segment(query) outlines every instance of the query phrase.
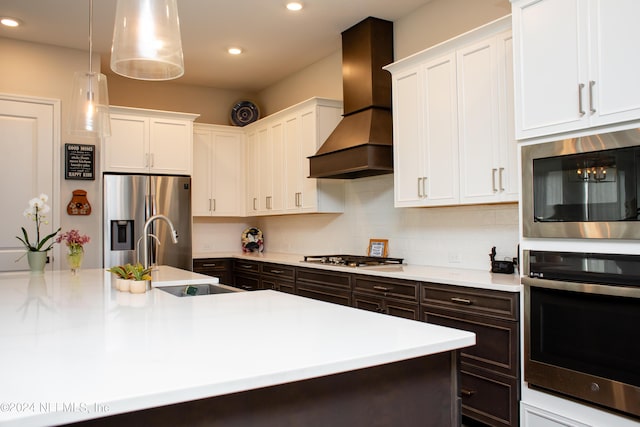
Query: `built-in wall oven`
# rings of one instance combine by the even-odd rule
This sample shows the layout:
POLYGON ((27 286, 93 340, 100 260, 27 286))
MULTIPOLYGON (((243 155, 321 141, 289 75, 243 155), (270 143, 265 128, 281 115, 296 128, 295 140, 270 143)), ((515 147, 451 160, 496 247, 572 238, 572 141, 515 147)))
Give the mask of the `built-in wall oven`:
POLYGON ((524 349, 525 379, 530 387, 542 389, 617 411, 635 418, 640 418, 640 255, 564 252, 525 250, 523 254, 524 278, 524 349))
POLYGON ((577 238, 640 239, 640 129, 634 129, 522 146, 522 189, 523 237, 528 238, 577 238))

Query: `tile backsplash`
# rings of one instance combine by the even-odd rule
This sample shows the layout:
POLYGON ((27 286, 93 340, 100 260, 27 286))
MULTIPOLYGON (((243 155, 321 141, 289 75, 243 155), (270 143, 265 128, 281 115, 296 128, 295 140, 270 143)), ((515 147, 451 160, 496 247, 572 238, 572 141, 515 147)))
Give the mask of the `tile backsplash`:
POLYGON ((344 214, 320 214, 290 215, 255 218, 245 218, 239 221, 217 220, 194 221, 194 251, 236 250, 240 249, 240 235, 245 226, 254 225, 262 229, 265 241, 265 251, 292 253, 308 255, 343 253, 361 255, 366 254, 369 239, 387 239, 389 243, 389 256, 404 258, 406 262, 411 264, 473 269, 489 269, 489 253, 492 246, 496 246, 498 259, 517 257, 518 231, 518 204, 482 205, 430 208, 393 208, 393 174, 374 177, 346 181, 346 206, 344 214))

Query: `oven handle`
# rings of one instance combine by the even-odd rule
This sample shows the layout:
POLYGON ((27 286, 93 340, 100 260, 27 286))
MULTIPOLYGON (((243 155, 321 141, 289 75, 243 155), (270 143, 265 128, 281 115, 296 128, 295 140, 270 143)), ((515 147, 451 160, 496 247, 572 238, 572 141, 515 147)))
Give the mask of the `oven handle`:
POLYGON ((577 292, 604 295, 636 298, 640 298, 640 287, 633 287, 617 285, 597 284, 572 282, 526 277, 521 278, 522 284, 526 286, 577 292))

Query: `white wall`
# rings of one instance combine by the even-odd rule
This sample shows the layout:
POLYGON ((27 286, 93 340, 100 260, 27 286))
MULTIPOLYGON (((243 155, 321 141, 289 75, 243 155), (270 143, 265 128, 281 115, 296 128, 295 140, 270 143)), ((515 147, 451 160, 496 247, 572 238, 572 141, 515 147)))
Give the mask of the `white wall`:
POLYGON ((389 239, 389 256, 404 258, 406 262, 418 265, 429 265, 473 269, 489 269, 489 253, 492 246, 497 246, 498 257, 506 256, 511 258, 517 256, 518 232, 518 209, 516 204, 431 208, 393 208, 393 175, 386 175, 346 181, 346 210, 344 214, 323 214, 264 217, 258 221, 264 236, 266 251, 293 253, 308 255, 344 253, 348 254, 365 255, 370 238, 389 239))

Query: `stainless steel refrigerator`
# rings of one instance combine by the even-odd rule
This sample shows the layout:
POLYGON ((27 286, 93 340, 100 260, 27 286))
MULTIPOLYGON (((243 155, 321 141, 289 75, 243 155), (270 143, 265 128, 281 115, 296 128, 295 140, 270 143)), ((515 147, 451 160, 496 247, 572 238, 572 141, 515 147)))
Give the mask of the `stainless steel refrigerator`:
POLYGON ((103 235, 104 239, 103 266, 107 268, 116 265, 139 262, 143 263, 143 230, 146 220, 154 215, 163 214, 173 223, 178 236, 178 244, 173 243, 170 228, 166 222, 159 220, 151 222, 148 229, 151 235, 148 241, 148 252, 151 258, 150 265, 168 265, 187 270, 192 270, 192 257, 191 178, 187 176, 179 176, 105 173, 103 184, 103 235))

